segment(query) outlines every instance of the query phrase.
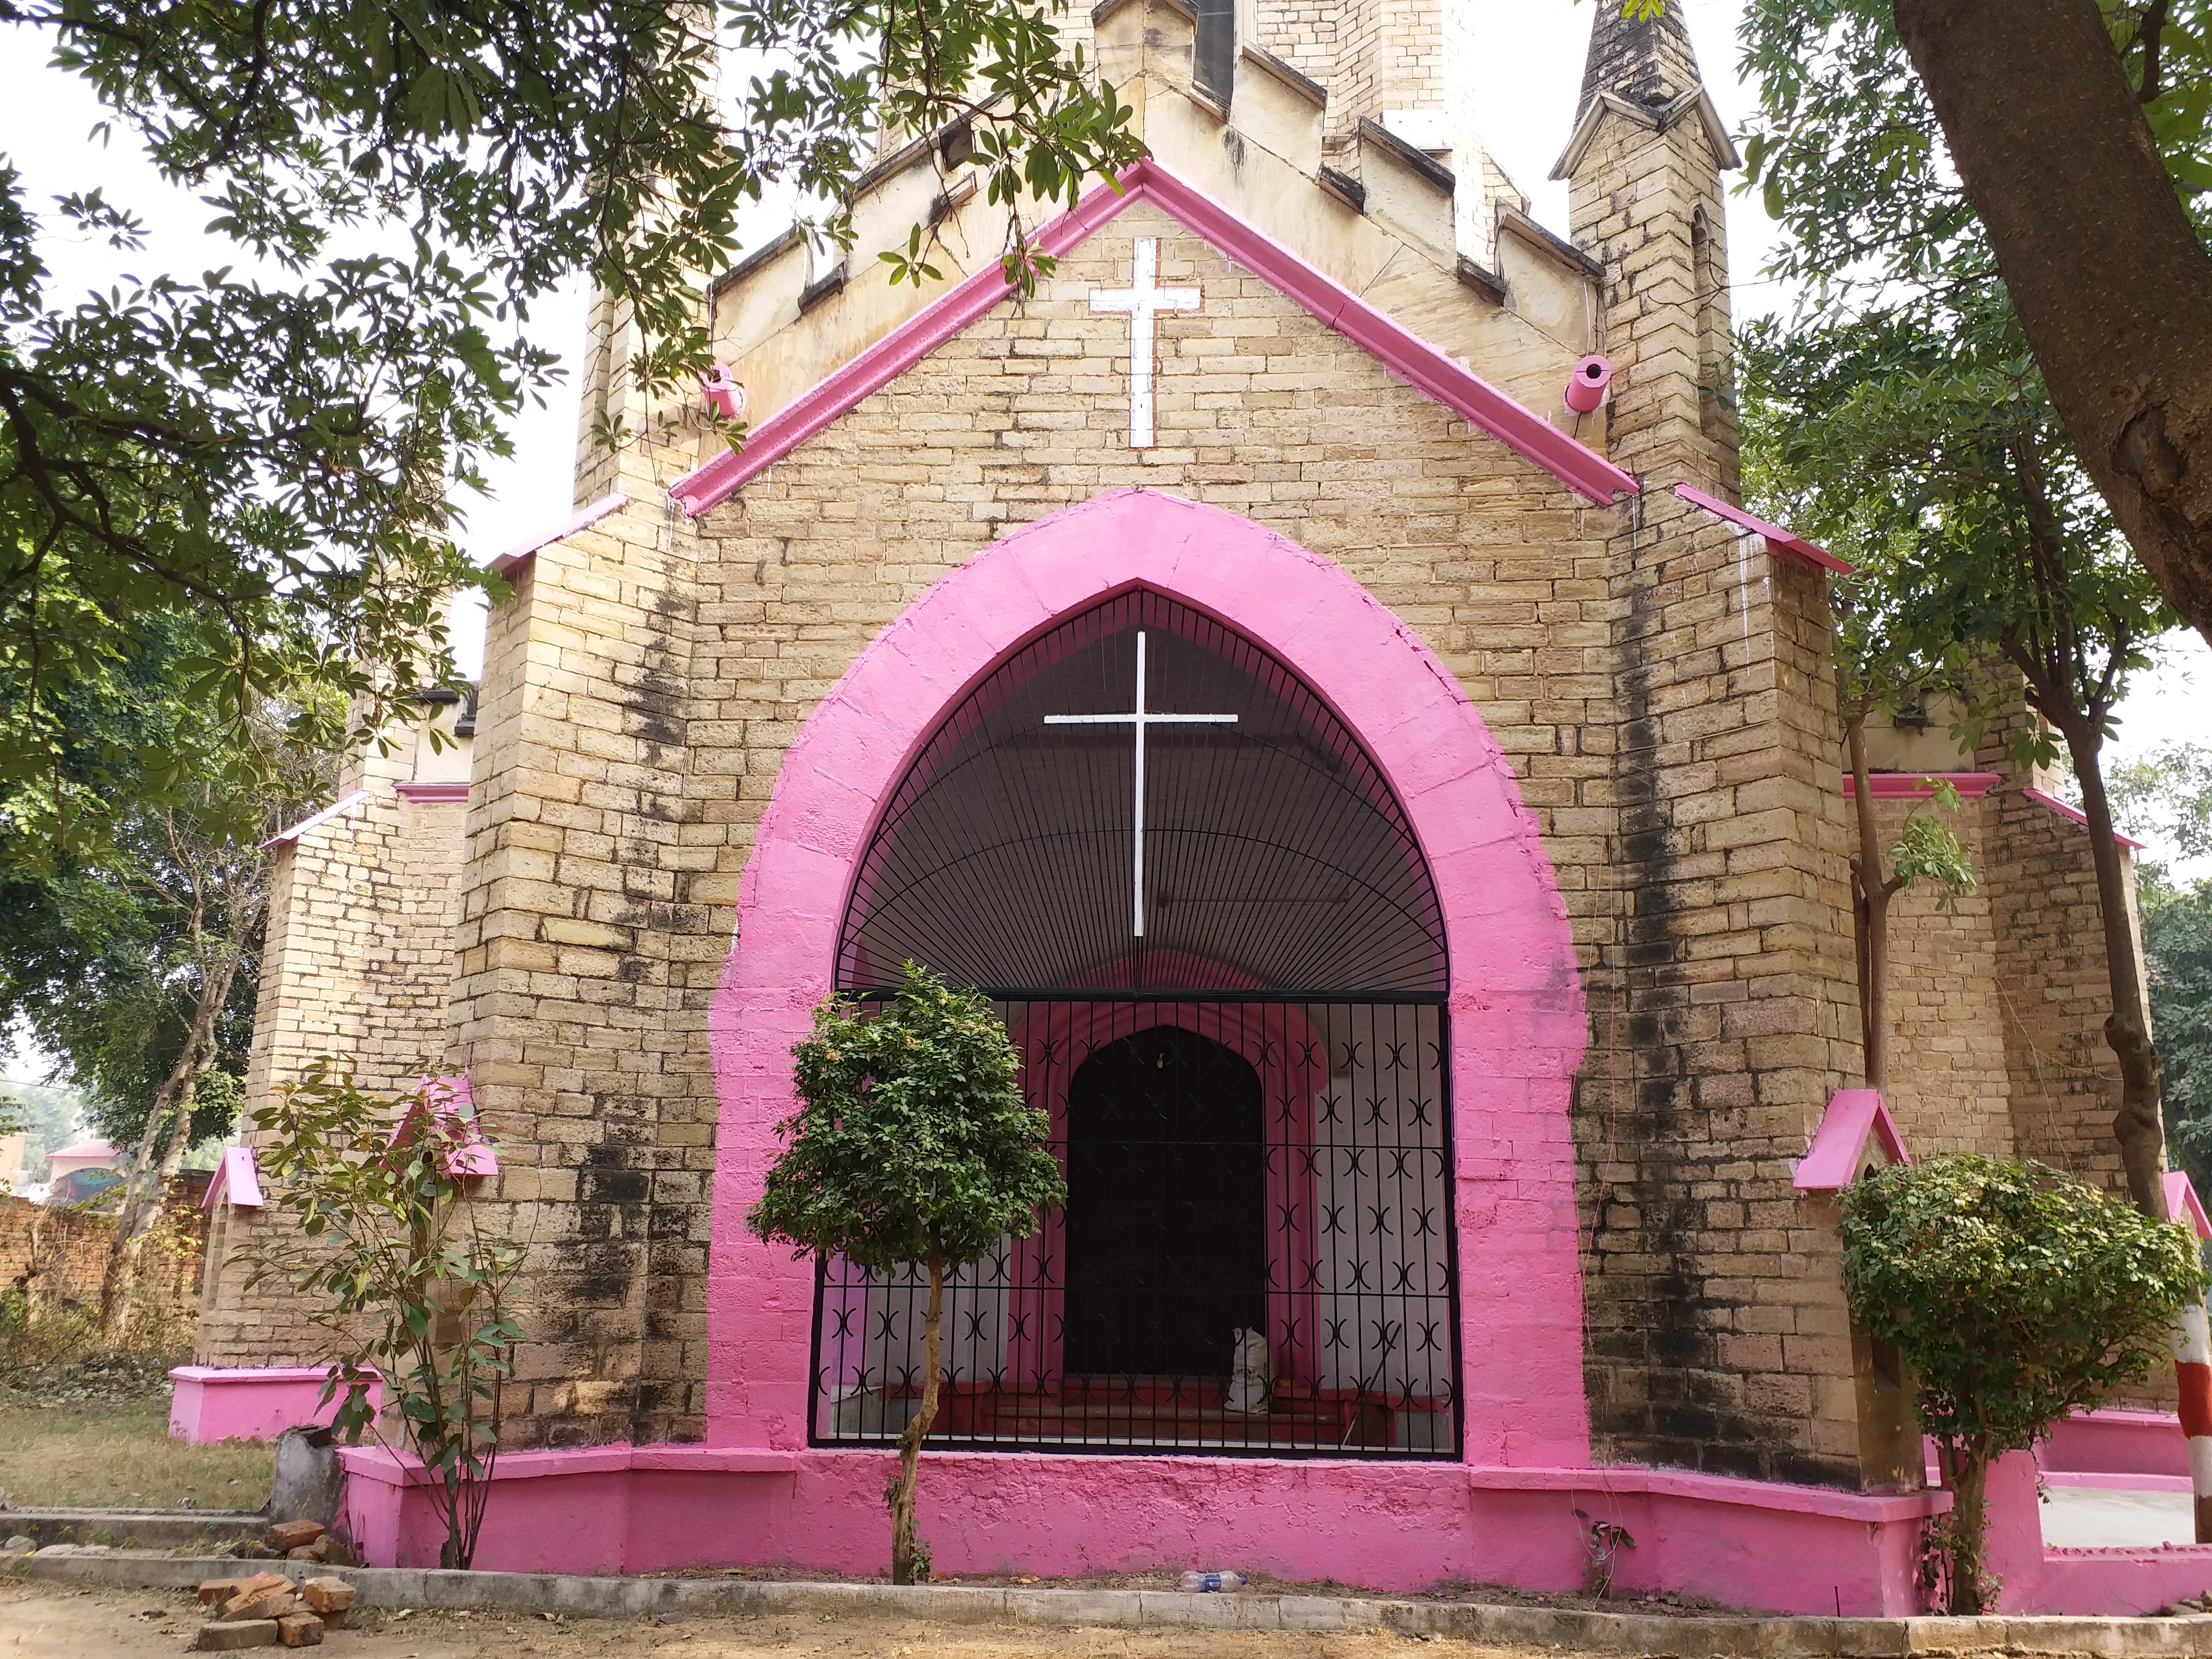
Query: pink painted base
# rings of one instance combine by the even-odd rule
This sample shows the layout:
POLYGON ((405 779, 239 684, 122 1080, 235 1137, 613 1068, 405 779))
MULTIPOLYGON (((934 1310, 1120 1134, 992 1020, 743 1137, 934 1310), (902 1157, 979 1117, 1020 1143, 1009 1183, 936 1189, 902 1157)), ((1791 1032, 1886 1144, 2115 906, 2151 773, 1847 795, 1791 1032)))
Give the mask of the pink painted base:
MULTIPOLYGON (((1626 1527, 1636 1545, 1620 1552, 1615 1582, 1626 1590, 1668 1590, 1778 1612, 1902 1615, 1917 1610, 1912 1580, 1922 1518, 1948 1506, 1946 1495, 1869 1496, 1628 1467, 1597 1470, 1168 1457, 1109 1458, 942 1452, 925 1458, 921 1519, 941 1577, 1006 1571, 1066 1577, 1109 1571, 1229 1565, 1291 1580, 1328 1580, 1376 1591, 1413 1591, 1449 1581, 1560 1591, 1582 1584, 1583 1516, 1626 1527)), ((635 1574, 689 1568, 774 1565, 866 1577, 884 1571, 890 1535, 879 1495, 896 1459, 890 1454, 621 1446, 509 1455, 500 1461, 477 1566, 492 1571, 635 1574)), ((421 1472, 380 1450, 346 1449, 348 1521, 370 1564, 434 1566, 442 1534, 421 1472)))
POLYGON ((228 1440, 273 1440, 291 1426, 331 1421, 337 1402, 320 1403, 321 1392, 331 1373, 327 1366, 228 1370, 188 1364, 170 1370, 173 1388, 169 1436, 192 1444, 209 1444, 228 1440))

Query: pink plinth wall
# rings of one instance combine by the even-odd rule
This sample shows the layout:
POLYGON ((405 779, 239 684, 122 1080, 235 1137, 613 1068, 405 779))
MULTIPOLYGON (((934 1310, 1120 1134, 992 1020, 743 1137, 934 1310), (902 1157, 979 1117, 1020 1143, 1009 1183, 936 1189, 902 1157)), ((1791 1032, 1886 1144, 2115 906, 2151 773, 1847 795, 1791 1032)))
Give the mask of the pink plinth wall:
MULTIPOLYGON (((1603 1470, 1170 1457, 1103 1458, 945 1452, 925 1457, 921 1518, 940 1576, 1012 1570, 1050 1576, 1205 1563, 1401 1592, 1455 1578, 1564 1590, 1583 1582, 1582 1515, 1626 1527, 1636 1545, 1620 1553, 1616 1582, 1626 1590, 1668 1589, 1783 1612, 1902 1614, 1915 1611, 1913 1577, 1921 1519, 1948 1506, 1946 1494, 1875 1497, 1620 1466, 1603 1470), (1100 1504, 1147 1519, 1144 1533, 1103 1523, 1100 1504)), ((500 1460, 477 1566, 489 1571, 634 1573, 765 1562, 862 1575, 884 1571, 890 1541, 880 1493, 896 1462, 893 1454, 621 1446, 513 1454, 500 1460)), ((371 1563, 434 1566, 443 1536, 420 1470, 381 1450, 348 1449, 347 1525, 371 1563)))
MULTIPOLYGON (((330 1421, 337 1402, 320 1403, 321 1392, 331 1374, 328 1366, 228 1370, 188 1364, 170 1370, 173 1388, 169 1435, 196 1445, 229 1440, 271 1440, 292 1426, 330 1421)), ((372 1397, 380 1399, 380 1382, 372 1397)))

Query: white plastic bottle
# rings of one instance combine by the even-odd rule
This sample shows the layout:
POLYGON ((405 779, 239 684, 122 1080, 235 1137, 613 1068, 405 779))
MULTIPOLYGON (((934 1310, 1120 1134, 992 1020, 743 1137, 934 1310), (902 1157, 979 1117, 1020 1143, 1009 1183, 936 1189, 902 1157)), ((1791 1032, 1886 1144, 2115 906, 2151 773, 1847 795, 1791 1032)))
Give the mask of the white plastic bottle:
POLYGON ((1237 1572, 1227 1571, 1204 1572, 1192 1571, 1182 1574, 1182 1589, 1188 1593, 1208 1593, 1234 1591, 1244 1588, 1249 1581, 1246 1576, 1237 1572))

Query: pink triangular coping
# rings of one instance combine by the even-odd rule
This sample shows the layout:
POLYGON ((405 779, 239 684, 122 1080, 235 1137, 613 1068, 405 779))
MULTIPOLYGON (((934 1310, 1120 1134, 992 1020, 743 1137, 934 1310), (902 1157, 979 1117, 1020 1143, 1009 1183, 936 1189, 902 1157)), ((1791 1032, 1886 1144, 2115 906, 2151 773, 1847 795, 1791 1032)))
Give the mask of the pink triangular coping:
POLYGON ((1820 568, 1840 574, 1852 574, 1856 568, 1808 541, 1684 483, 1674 486, 1674 493, 1680 498, 1765 538, 1775 550, 1800 558, 1820 568))
POLYGON ((258 1179, 258 1169, 253 1149, 241 1145, 224 1147, 215 1175, 203 1199, 203 1208, 213 1208, 227 1194, 234 1208, 264 1208, 264 1200, 258 1179))
POLYGON ((1839 1190, 1856 1177, 1863 1150, 1871 1134, 1878 1140, 1893 1164, 1907 1164, 1911 1161, 1901 1138, 1879 1093, 1871 1090, 1836 1091, 1806 1156, 1798 1164, 1792 1185, 1799 1191, 1828 1192, 1839 1190))
MULTIPOLYGON (((1121 193, 1103 185, 1037 233, 1038 251, 1062 258, 1134 203, 1149 201, 1382 362, 1393 374, 1601 506, 1638 489, 1635 478, 1430 345, 1149 159, 1122 175, 1121 193)), ((686 514, 696 518, 986 313, 1011 291, 995 262, 963 281, 753 430, 742 451, 726 451, 675 483, 668 493, 686 514)))
POLYGON ((2185 1172, 2170 1170, 2164 1175, 2164 1186, 2169 1218, 2191 1224, 2199 1240, 2212 1239, 2212 1222, 2185 1172))

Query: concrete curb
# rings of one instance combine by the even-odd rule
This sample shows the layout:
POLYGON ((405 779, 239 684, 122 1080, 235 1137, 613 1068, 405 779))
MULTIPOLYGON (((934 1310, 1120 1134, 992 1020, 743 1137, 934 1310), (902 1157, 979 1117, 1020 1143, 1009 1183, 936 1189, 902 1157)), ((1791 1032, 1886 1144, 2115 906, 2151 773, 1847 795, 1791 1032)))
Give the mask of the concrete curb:
POLYGON ((1483 1644, 1561 1648, 1590 1653, 1724 1656, 1729 1659, 1905 1659, 1909 1656, 1988 1652, 2135 1659, 2136 1656, 2212 1656, 2212 1615, 2172 1618, 1871 1619, 1658 1616, 1467 1603, 1264 1595, 1192 1595, 1152 1590, 1067 1590, 675 1578, 637 1578, 349 1567, 62 1547, 24 1558, 15 1569, 32 1578, 117 1588, 185 1588, 250 1568, 302 1578, 335 1575, 356 1586, 361 1605, 630 1619, 673 1612, 688 1617, 789 1614, 906 1616, 952 1626, 989 1622, 1127 1628, 1242 1630, 1330 1633, 1381 1629, 1407 1637, 1446 1636, 1483 1644))
POLYGON ((59 1543, 89 1543, 142 1549, 209 1548, 261 1536, 271 1517, 258 1511, 143 1510, 12 1508, 0 1510, 0 1538, 19 1534, 29 1535, 41 1547, 59 1543))

